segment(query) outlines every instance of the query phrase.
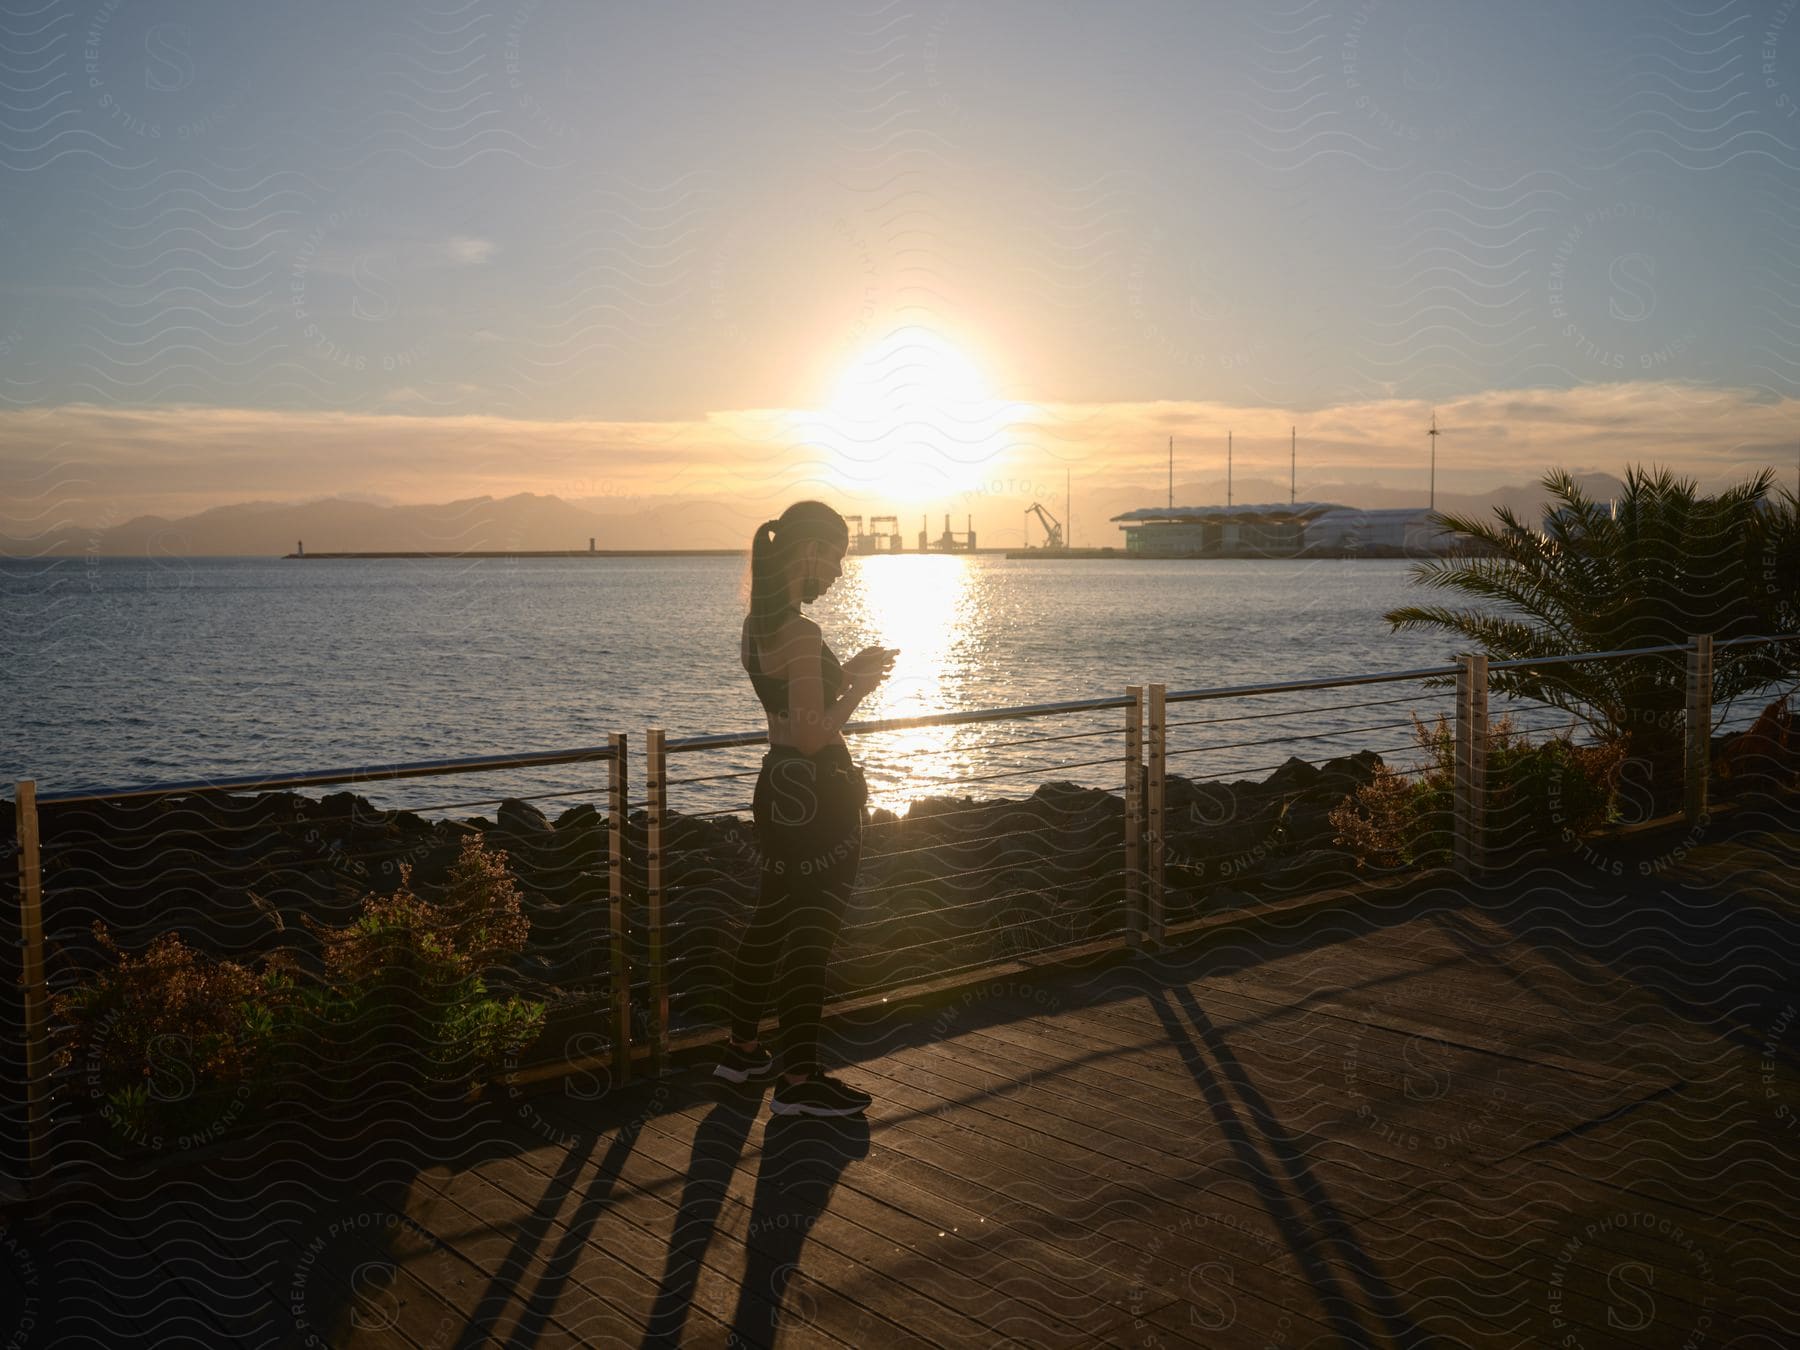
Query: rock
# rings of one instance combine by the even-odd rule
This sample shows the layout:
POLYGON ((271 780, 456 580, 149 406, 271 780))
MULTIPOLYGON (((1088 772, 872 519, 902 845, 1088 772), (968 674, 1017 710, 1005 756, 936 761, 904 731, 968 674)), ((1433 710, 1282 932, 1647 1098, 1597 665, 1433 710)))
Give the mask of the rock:
POLYGON ((1172 828, 1220 825, 1237 818, 1262 800, 1260 785, 1242 785, 1248 790, 1241 792, 1225 784, 1195 782, 1171 776, 1165 783, 1165 808, 1172 828))
POLYGON ((404 810, 389 813, 390 824, 396 832, 405 837, 417 838, 431 833, 432 825, 416 813, 404 810))
POLYGON ((942 816, 952 815, 980 805, 971 799, 944 797, 925 797, 912 802, 904 819, 908 822, 919 822, 942 816))
POLYGON ((582 831, 598 828, 605 828, 606 818, 593 804, 583 803, 569 808, 559 815, 554 824, 554 829, 560 834, 567 831, 582 831))
POLYGON ((1265 782, 1264 786, 1285 793, 1303 791, 1317 783, 1322 776, 1322 769, 1297 756, 1291 756, 1285 763, 1275 770, 1265 782))
POLYGON ((1305 797, 1311 801, 1321 801, 1328 805, 1334 804, 1374 778, 1376 769, 1384 764, 1379 755, 1371 751, 1360 751, 1352 756, 1330 759, 1321 769, 1319 777, 1306 792, 1305 797))
POLYGON ((1068 782, 1050 782, 1042 785, 1032 793, 1031 802, 1069 813, 1105 810, 1108 803, 1117 806, 1121 804, 1118 796, 1102 789, 1086 787, 1068 782))
POLYGON ((366 801, 350 791, 339 791, 327 794, 318 800, 315 810, 308 813, 309 820, 316 822, 349 822, 355 815, 359 807, 366 806, 366 801))
POLYGON ((547 843, 552 830, 544 814, 533 804, 517 799, 507 799, 500 802, 497 813, 499 833, 536 844, 547 843))

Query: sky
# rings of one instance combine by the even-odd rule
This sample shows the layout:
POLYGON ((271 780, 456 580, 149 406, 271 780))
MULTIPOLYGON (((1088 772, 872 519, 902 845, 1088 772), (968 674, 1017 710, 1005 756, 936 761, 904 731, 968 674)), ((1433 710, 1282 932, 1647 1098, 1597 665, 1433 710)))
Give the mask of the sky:
POLYGON ((1654 461, 1717 485, 1773 463, 1792 481, 1800 383, 1800 0, 1735 0, 1691 7, 1661 0, 1286 0, 1268 4, 929 0, 923 3, 257 3, 252 0, 17 0, 0 20, 0 528, 343 494, 399 503, 528 492, 643 500, 670 494, 733 503, 757 521, 801 495, 905 515, 988 494, 994 522, 1015 523, 1029 498, 1137 483, 1158 501, 1172 435, 1184 478, 1222 468, 1228 431, 1237 473, 1286 480, 1292 427, 1302 482, 1426 483, 1429 418, 1438 415, 1437 486, 1462 493, 1535 479, 1551 466, 1612 472, 1654 461))

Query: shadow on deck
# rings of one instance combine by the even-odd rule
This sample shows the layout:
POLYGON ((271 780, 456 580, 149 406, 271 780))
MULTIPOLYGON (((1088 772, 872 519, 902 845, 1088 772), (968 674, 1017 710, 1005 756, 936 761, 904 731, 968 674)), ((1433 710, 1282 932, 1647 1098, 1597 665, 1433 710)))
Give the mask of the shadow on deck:
POLYGON ((1384 908, 1327 907, 1227 929, 1165 956, 1049 969, 840 1018, 833 1029, 849 1076, 876 1094, 866 1123, 774 1119, 757 1091, 713 1085, 702 1062, 626 1090, 578 1077, 545 1094, 371 1122, 353 1144, 295 1139, 255 1156, 134 1173, 0 1228, 0 1317, 9 1345, 326 1345, 423 1347, 724 1344, 1252 1346, 1481 1344, 1783 1346, 1800 1322, 1800 1127, 1800 820, 1790 801, 1742 809, 1695 835, 1640 836, 1475 887, 1447 886, 1384 908))

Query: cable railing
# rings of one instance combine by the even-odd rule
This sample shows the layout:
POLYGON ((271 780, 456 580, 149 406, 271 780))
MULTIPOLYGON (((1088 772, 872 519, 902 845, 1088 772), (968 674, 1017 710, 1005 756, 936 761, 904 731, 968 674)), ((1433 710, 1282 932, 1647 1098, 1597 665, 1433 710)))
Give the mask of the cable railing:
MULTIPOLYGON (((18 861, 19 1014, 8 1039, 23 1173, 40 1182, 71 1157, 135 1142, 97 1136, 95 1120, 121 1107, 92 1083, 113 1052, 90 1034, 73 1060, 65 1051, 70 1028, 50 1015, 115 962, 187 959, 287 990, 322 988, 345 975, 345 933, 357 927, 403 939, 406 885, 445 897, 511 885, 523 920, 504 949, 467 952, 459 1022, 479 1027, 492 1071, 496 1038, 514 1037, 499 1067, 509 1085, 596 1067, 618 1082, 666 1071, 675 1052, 722 1037, 736 945, 758 896, 760 865, 750 802, 760 731, 669 738, 655 727, 643 735, 642 805, 632 809, 626 734, 577 748, 46 793, 21 780, 14 801, 18 861), (503 877, 456 873, 475 834, 508 854, 503 877), (384 808, 349 790, 403 782, 433 794, 384 808), (444 788, 471 775, 506 775, 507 794, 444 788), (574 769, 578 773, 535 788, 527 776, 574 769), (537 1009, 530 1028, 506 1020, 537 1009)), ((1566 708, 1488 695, 1494 672, 1666 655, 1686 681, 1680 773, 1687 817, 1705 819, 1714 741, 1722 729, 1753 727, 1761 710, 1712 705, 1714 649, 1789 638, 1692 642, 1522 662, 1464 656, 1452 665, 1174 691, 1157 682, 1129 686, 1122 695, 865 721, 843 728, 870 785, 858 880, 834 948, 830 997, 839 1009, 925 987, 1108 950, 1148 950, 1225 913, 1355 883, 1368 872, 1344 835, 1344 809, 1384 782, 1414 805, 1409 863, 1474 878, 1513 859, 1528 827, 1521 796, 1494 766, 1532 737, 1585 745, 1566 708)), ((146 1091, 163 1108, 192 1088, 195 1064, 150 1058, 146 1091)), ((204 1143, 224 1109, 215 1103, 189 1133, 204 1143)))
POLYGON ((545 1070, 543 1046, 577 1047, 617 1078, 631 1073, 625 952, 628 841, 626 737, 593 746, 51 792, 21 781, 12 804, 19 861, 16 948, 22 1000, 4 1030, 6 1146, 25 1145, 6 1165, 40 1183, 67 1167, 136 1151, 186 1153, 229 1131, 266 1100, 283 1096, 293 1110, 346 1099, 406 1072, 422 1083, 452 1084, 472 1074, 526 1081, 545 1070), (494 797, 456 782, 474 773, 518 784, 556 772, 553 790, 494 797), (388 809, 349 789, 403 783, 408 801, 388 809), (292 788, 340 788, 315 797, 292 788), (467 814, 493 806, 492 819, 467 814))
MULTIPOLYGON (((861 839, 858 879, 830 963, 835 999, 866 998, 1081 942, 1106 940, 1123 927, 1126 864, 1122 854, 1122 749, 1135 701, 1130 695, 867 721, 845 726, 869 784, 870 804, 861 839), (1053 783, 1022 800, 1016 793, 1026 780, 1053 783)), ((751 771, 716 773, 708 762, 720 753, 764 743, 763 736, 667 738, 652 729, 645 741, 650 863, 638 995, 651 1058, 660 1065, 674 1049, 719 1035, 728 1021, 727 996, 737 943, 758 898, 759 859, 746 834, 721 834, 751 815, 751 771), (728 780, 737 794, 725 802, 694 798, 728 780)))

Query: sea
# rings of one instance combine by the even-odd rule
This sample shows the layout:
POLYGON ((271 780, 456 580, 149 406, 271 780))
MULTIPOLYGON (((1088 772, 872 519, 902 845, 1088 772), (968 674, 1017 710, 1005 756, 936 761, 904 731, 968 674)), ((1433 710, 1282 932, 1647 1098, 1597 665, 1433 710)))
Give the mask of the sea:
MULTIPOLYGON (((27 777, 44 793, 604 745, 614 731, 628 735, 633 799, 641 806, 644 732, 659 727, 669 740, 767 729, 738 660, 745 563, 736 557, 315 559, 86 557, 0 561, 0 676, 5 694, 4 789, 27 777)), ((1383 614, 1401 604, 1445 598, 1410 581, 1413 564, 1398 560, 1053 560, 971 554, 850 557, 841 581, 810 609, 841 659, 872 643, 901 649, 892 677, 859 711, 860 721, 1116 697, 1138 682, 1186 691, 1448 664, 1459 644, 1447 633, 1393 633, 1383 614)), ((851 736, 877 806, 902 812, 920 796, 1024 796, 1053 779, 1117 789, 1123 779, 1123 712, 1113 709, 851 736)), ((1408 683, 1170 704, 1170 772, 1219 780, 1262 774, 1294 754, 1316 762, 1361 748, 1402 755, 1414 748, 1409 716, 1449 710, 1450 693, 1408 683)), ((441 816, 489 815, 503 797, 531 799, 552 818, 577 802, 606 802, 604 764, 373 782, 353 788, 377 804, 441 816)), ((760 748, 670 753, 670 806, 691 813, 746 812, 760 748)))

